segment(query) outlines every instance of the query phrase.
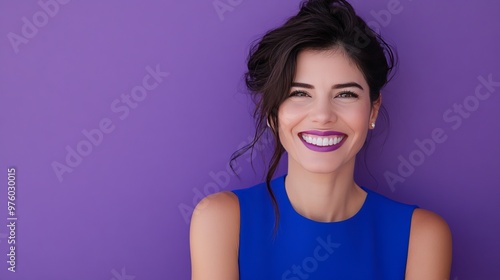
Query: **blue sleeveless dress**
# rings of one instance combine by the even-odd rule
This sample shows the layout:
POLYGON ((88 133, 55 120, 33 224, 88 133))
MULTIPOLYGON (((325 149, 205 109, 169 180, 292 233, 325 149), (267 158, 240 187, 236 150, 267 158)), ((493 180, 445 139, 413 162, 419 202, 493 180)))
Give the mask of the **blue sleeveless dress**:
POLYGON ((271 187, 276 197, 280 213, 280 218, 277 234, 273 235, 275 218, 271 199, 264 183, 248 188, 232 191, 238 196, 240 207, 239 268, 240 280, 307 280, 321 279, 350 280, 357 279, 361 280, 378 279, 383 280, 404 279, 405 273, 412 213, 417 206, 396 202, 363 187, 368 194, 360 210, 352 217, 346 220, 337 222, 317 222, 302 216, 294 210, 288 198, 284 183, 285 175, 272 180, 271 187))

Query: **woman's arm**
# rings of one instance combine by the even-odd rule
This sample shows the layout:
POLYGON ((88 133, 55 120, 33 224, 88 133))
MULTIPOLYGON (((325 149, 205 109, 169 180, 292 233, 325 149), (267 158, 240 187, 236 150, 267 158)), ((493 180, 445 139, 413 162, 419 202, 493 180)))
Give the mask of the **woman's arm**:
POLYGON ((422 209, 415 209, 412 217, 406 275, 405 280, 446 280, 450 279, 450 275, 452 252, 452 241, 450 229, 445 221, 438 215, 430 211, 422 209))
POLYGON ((192 280, 239 280, 238 265, 239 229, 240 221, 239 204, 237 196, 231 192, 220 192, 206 197, 196 206, 191 220, 190 235, 190 243, 192 274, 192 280))

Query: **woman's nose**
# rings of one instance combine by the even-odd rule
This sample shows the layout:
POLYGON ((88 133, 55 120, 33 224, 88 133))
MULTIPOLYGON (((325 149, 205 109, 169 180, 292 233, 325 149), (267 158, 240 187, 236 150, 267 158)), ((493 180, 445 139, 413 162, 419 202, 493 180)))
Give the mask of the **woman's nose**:
POLYGON ((333 107, 333 105, 331 101, 326 99, 327 98, 321 98, 323 99, 318 99, 316 100, 311 108, 310 113, 311 118, 313 122, 316 122, 320 124, 325 124, 333 122, 335 122, 337 118, 337 116, 333 107))

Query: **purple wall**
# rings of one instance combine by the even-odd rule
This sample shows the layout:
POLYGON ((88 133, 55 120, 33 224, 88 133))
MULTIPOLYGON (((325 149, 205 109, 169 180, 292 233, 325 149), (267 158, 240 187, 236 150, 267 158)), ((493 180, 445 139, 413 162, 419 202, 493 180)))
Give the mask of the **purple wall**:
MULTIPOLYGON (((227 172, 228 157, 253 133, 249 101, 245 95, 242 76, 249 43, 294 13, 299 1, 230 0, 184 1, 95 1, 0 1, 0 141, 0 279, 107 279, 119 280, 190 279, 188 238, 190 210, 202 196, 215 191, 247 187, 262 180, 262 163, 256 158, 256 176, 245 156, 239 163, 240 180, 227 172), (15 167, 15 206, 11 217, 7 210, 8 170, 15 167), (9 237, 15 237, 15 274, 8 270, 9 237), (15 232, 6 226, 15 221, 15 232)), ((359 12, 391 42, 396 45, 400 59, 399 73, 384 93, 384 102, 391 119, 390 131, 379 125, 374 139, 368 151, 368 166, 376 181, 363 168, 358 169, 358 181, 392 198, 436 211, 448 221, 454 236, 454 258, 452 279, 500 279, 500 218, 500 159, 500 54, 500 2, 491 0, 475 1, 392 0, 360 1, 352 1, 359 12)))

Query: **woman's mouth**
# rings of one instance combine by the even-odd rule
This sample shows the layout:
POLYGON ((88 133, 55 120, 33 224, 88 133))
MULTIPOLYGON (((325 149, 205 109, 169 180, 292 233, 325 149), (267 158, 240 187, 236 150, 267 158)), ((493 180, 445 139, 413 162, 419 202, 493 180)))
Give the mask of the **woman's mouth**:
POLYGON ((306 134, 302 134, 301 136, 303 140, 305 140, 307 143, 312 144, 318 146, 330 146, 335 145, 342 141, 344 137, 342 134, 342 136, 324 137, 314 136, 306 134))
POLYGON ((333 151, 341 147, 347 137, 346 134, 334 131, 309 131, 305 132, 298 133, 300 138, 306 147, 314 151, 321 152, 328 152, 333 151))

